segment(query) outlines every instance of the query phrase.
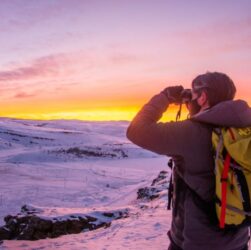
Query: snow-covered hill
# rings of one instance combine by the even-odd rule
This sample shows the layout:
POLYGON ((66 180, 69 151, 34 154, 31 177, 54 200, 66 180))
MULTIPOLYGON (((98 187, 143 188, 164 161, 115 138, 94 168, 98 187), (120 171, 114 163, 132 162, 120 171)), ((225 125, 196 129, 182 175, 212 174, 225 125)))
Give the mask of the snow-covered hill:
POLYGON ((91 231, 68 235, 53 239, 46 239, 35 241, 27 241, 5 240, 0 246, 4 249, 60 249, 138 249, 142 247, 146 249, 166 249, 168 245, 166 233, 170 226, 170 212, 166 210, 166 196, 153 200, 137 200, 137 193, 138 189, 151 185, 153 179, 158 175, 161 170, 169 170, 166 165, 167 157, 160 156, 140 148, 132 144, 126 139, 125 134, 128 122, 90 122, 59 120, 55 121, 40 121, 20 120, 1 118, 0 124, 0 225, 4 224, 3 218, 9 214, 16 214, 24 204, 31 204, 36 207, 45 207, 52 210, 73 212, 77 210, 89 212, 96 210, 105 210, 130 209, 130 216, 118 220, 112 221, 110 226, 91 231))

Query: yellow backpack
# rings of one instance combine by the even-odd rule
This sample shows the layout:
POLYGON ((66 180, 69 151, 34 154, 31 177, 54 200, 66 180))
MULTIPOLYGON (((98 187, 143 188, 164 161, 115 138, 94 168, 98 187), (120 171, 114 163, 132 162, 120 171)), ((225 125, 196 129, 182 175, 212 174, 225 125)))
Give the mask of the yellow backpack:
POLYGON ((230 227, 247 226, 251 226, 251 127, 245 128, 218 128, 213 131, 212 138, 215 160, 216 191, 216 212, 220 228, 230 227))

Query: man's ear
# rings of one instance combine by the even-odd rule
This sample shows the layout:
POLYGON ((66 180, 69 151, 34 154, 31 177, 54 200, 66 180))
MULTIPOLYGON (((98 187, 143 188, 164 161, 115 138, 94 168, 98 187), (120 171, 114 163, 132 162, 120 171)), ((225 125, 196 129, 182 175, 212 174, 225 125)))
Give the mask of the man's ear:
POLYGON ((202 91, 200 97, 198 99, 198 104, 203 107, 204 106, 208 106, 209 105, 208 98, 206 91, 202 91))

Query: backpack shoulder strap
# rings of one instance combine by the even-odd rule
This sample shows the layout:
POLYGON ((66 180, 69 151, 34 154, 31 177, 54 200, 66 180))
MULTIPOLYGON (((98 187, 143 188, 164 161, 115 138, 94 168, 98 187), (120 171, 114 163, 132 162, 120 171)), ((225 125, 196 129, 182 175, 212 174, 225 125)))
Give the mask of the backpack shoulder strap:
MULTIPOLYGON (((226 211, 227 203, 227 197, 228 179, 228 175, 231 161, 231 157, 229 153, 225 150, 224 139, 225 133, 229 133, 230 137, 231 136, 232 140, 235 140, 235 138, 231 128, 217 128, 213 131, 214 133, 212 139, 213 137, 213 142, 215 149, 215 164, 217 167, 217 162, 219 159, 221 153, 224 158, 223 159, 223 169, 220 177, 221 187, 221 206, 219 222, 219 227, 223 229, 225 226, 226 211)), ((218 171, 217 168, 216 171, 218 171)))
POLYGON ((224 228, 225 226, 226 209, 227 203, 227 195, 228 175, 231 159, 231 158, 228 152, 224 161, 224 166, 223 171, 221 177, 221 191, 222 195, 221 206, 220 223, 220 228, 224 228))

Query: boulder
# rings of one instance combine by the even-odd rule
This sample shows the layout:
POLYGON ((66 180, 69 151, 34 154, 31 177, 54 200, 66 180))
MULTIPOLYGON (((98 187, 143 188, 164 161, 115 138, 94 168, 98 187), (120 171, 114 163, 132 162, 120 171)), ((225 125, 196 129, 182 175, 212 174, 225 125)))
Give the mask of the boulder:
POLYGON ((98 211, 81 214, 72 214, 60 216, 52 217, 46 217, 43 213, 43 209, 36 209, 30 206, 24 206, 18 214, 13 216, 8 214, 4 219, 6 223, 3 227, 0 227, 0 240, 8 240, 12 239, 21 240, 37 240, 47 238, 54 238, 58 237, 62 235, 79 233, 84 231, 88 231, 97 229, 101 227, 110 227, 112 220, 116 220, 122 218, 128 217, 128 209, 117 210, 111 211, 98 211))

